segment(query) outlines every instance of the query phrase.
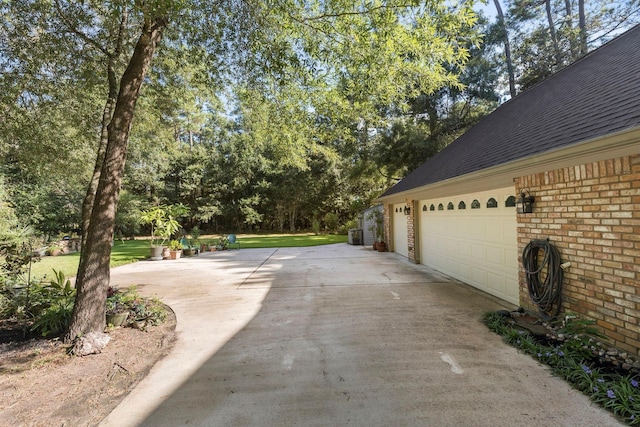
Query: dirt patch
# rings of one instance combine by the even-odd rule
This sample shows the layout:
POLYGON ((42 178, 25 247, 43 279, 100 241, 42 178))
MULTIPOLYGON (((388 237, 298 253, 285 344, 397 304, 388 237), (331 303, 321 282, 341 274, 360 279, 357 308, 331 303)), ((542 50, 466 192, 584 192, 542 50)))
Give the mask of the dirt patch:
POLYGON ((111 340, 102 353, 84 357, 68 356, 66 346, 56 340, 33 339, 23 342, 0 343, 0 426, 95 426, 113 410, 117 405, 150 370, 156 362, 167 354, 175 343, 176 314, 169 310, 164 324, 143 331, 132 328, 117 328, 109 332, 111 340))

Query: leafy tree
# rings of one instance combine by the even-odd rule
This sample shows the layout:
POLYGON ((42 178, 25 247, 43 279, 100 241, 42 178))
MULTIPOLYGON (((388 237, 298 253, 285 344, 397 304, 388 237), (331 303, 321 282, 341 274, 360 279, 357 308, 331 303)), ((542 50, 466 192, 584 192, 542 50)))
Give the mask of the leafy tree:
POLYGON ((582 0, 575 2, 560 0, 511 0, 508 20, 516 42, 514 52, 519 84, 522 89, 528 88, 584 55, 590 50, 605 42, 615 35, 637 23, 640 17, 640 10, 636 1, 615 2, 604 5, 600 1, 582 0))
MULTIPOLYGON (((200 80, 220 84, 219 76, 255 89, 277 103, 283 93, 296 91, 307 96, 284 118, 306 118, 318 106, 314 100, 329 97, 344 112, 350 112, 346 120, 327 115, 335 126, 340 120, 353 130, 353 123, 378 121, 380 105, 406 105, 406 99, 419 91, 427 93, 456 80, 456 73, 446 68, 444 64, 463 64, 468 56, 464 41, 475 38, 469 29, 475 19, 469 2, 452 8, 439 1, 410 4, 398 1, 353 3, 340 0, 321 2, 240 3, 231 1, 212 2, 156 0, 143 2, 120 0, 109 3, 64 1, 17 0, 1 6, 4 19, 22 29, 26 38, 37 28, 44 55, 35 57, 33 71, 46 64, 45 45, 60 58, 58 65, 76 61, 76 70, 91 71, 88 88, 102 88, 102 113, 96 114, 91 129, 102 128, 93 183, 98 183, 88 188, 84 212, 84 243, 77 278, 77 297, 67 338, 103 329, 105 320, 101 309, 104 305, 109 278, 110 243, 115 229, 116 210, 123 181, 130 134, 142 88, 161 40, 166 32, 165 48, 184 53, 184 58, 199 58, 207 66, 197 72, 200 80), (94 76, 106 76, 103 83, 97 83, 94 76)), ((276 134, 269 136, 264 126, 251 132, 265 147, 265 153, 295 164, 318 143, 334 143, 327 138, 317 142, 303 131, 311 122, 304 119, 294 126, 284 121, 276 134)), ((246 194, 220 207, 233 207, 255 222, 255 215, 248 208, 256 205, 247 190, 262 183, 253 172, 249 177, 234 176, 233 187, 244 188, 246 194)), ((186 137, 191 145, 195 142, 195 131, 201 122, 200 111, 184 108, 178 117, 179 139, 186 137)), ((50 75, 70 77, 70 84, 80 79, 61 67, 50 75)), ((184 97, 174 111, 194 104, 184 97)), ((22 64, 30 63, 17 55, 7 60, 22 64)), ((332 135, 346 134, 334 126, 332 135)), ((13 98, 25 92, 17 86, 13 98)), ((235 168, 246 171, 242 164, 233 164, 235 168)), ((266 109, 269 118, 279 117, 266 109)), ((278 114, 288 111, 280 108, 278 114)))

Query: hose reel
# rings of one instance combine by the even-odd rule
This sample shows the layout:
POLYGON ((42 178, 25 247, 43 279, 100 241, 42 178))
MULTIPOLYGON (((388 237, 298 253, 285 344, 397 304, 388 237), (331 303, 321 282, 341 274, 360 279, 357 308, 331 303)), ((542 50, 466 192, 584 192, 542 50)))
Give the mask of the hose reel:
POLYGON ((560 255, 556 247, 551 244, 548 239, 544 240, 538 239, 530 241, 523 250, 522 257, 522 261, 526 277, 529 295, 534 304, 539 308, 543 316, 549 318, 555 317, 559 314, 561 305, 563 277, 563 270, 560 255), (542 274, 547 274, 543 281, 540 279, 542 274))

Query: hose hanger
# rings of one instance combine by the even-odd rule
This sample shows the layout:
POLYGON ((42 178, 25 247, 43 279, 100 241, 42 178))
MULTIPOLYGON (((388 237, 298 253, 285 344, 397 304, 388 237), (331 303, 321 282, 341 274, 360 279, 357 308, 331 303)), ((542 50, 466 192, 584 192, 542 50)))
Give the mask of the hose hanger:
POLYGON ((561 305, 563 277, 563 272, 561 259, 558 250, 549 241, 549 239, 544 240, 538 239, 530 241, 525 247, 522 254, 522 262, 526 276, 529 295, 534 304, 539 308, 543 316, 548 319, 555 317, 559 314, 561 305), (541 275, 546 273, 546 277, 541 281, 541 275), (543 254, 539 253, 543 250, 543 254))

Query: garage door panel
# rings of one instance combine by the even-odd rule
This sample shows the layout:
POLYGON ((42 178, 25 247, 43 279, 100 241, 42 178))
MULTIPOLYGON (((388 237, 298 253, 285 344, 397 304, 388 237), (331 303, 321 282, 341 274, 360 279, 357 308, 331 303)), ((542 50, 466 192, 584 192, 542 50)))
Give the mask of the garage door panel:
POLYGON ((504 249, 500 247, 492 247, 486 246, 486 253, 487 257, 486 258, 487 262, 492 264, 499 265, 504 265, 505 262, 504 249))
POLYGON ((505 252, 506 261, 505 264, 508 265, 517 265, 518 263, 518 251, 516 250, 507 249, 505 252))
POLYGON ((502 236, 502 224, 498 218, 488 217, 482 217, 478 220, 484 220, 485 226, 485 232, 487 236, 498 237, 502 236))
POLYGON ((458 263, 459 267, 458 271, 459 275, 458 277, 462 278, 465 277, 469 277, 471 273, 471 265, 462 263, 458 263))
POLYGON ((505 279, 504 276, 491 271, 487 271, 487 277, 490 288, 491 287, 496 290, 503 292, 504 292, 504 283, 505 279))
POLYGON ((479 283, 487 283, 486 276, 487 272, 485 269, 481 269, 475 266, 471 269, 472 278, 474 282, 479 283))
POLYGON ((459 258, 463 258, 462 259, 471 257, 471 244, 465 241, 461 241, 458 247, 459 258))
POLYGON ((472 218, 469 229, 468 234, 470 238, 475 239, 483 239, 485 235, 485 225, 482 221, 477 218, 472 218))
POLYGON ((423 263, 512 303, 517 304, 519 296, 518 281, 517 228, 515 207, 504 207, 504 202, 514 191, 511 187, 489 191, 463 195, 453 198, 426 200, 420 201, 420 206, 438 206, 441 202, 445 208, 450 201, 456 209, 439 211, 423 211, 420 217, 420 258, 423 263), (494 198, 499 201, 497 208, 486 208, 488 198, 494 198), (479 200, 480 209, 470 209, 473 200, 479 200), (459 201, 463 201, 468 209, 458 209, 459 201))
POLYGON ((477 261, 482 262, 486 260, 485 250, 485 246, 480 243, 473 243, 472 246, 472 258, 477 261))

